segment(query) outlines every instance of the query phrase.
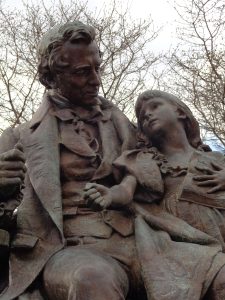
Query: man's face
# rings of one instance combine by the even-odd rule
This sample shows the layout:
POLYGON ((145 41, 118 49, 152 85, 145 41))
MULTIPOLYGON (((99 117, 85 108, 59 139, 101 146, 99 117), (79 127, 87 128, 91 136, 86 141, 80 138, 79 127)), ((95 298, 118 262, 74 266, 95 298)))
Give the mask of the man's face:
POLYGON ((140 115, 140 120, 144 133, 150 138, 160 135, 164 133, 169 130, 177 124, 179 116, 178 115, 176 107, 171 104, 167 101, 161 98, 156 97, 158 98, 153 98, 148 100, 143 104, 140 115))
POLYGON ((60 73, 55 75, 54 80, 60 94, 68 99, 72 104, 82 106, 91 106, 96 104, 97 100, 98 92, 100 84, 100 68, 101 60, 98 47, 95 42, 88 44, 83 43, 79 44, 73 44, 67 41, 60 50, 61 59, 64 63, 69 65, 60 73))

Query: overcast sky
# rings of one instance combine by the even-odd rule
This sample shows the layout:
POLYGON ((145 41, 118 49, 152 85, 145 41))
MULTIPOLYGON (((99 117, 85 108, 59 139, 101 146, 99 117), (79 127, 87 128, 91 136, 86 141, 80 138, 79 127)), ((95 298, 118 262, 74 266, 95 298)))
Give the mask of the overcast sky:
MULTIPOLYGON (((160 28, 163 27, 161 31, 160 35, 155 44, 150 45, 156 49, 151 49, 153 50, 160 51, 168 48, 177 41, 175 41, 176 23, 173 21, 178 17, 174 9, 174 0, 121 0, 124 6, 129 6, 129 10, 132 18, 134 19, 147 18, 151 15, 154 22, 155 26, 160 28)), ((89 8, 94 10, 95 9, 99 10, 103 5, 104 3, 108 4, 110 0, 89 0, 88 3, 89 8)), ((3 2, 13 8, 22 8, 22 0, 7 0, 3 2)), ((49 2, 52 3, 53 1, 49 0, 45 0, 45 5, 49 2)), ((36 3, 41 2, 38 0, 33 1, 36 3)), ((67 0, 63 0, 64 3, 67 3, 67 0)), ((179 0, 179 3, 183 1, 184 0, 179 0)), ((86 2, 86 0, 79 0, 82 1, 86 2)), ((57 0, 54 1, 57 3, 57 0)))
MULTIPOLYGON (((151 44, 152 48, 154 45, 155 50, 159 50, 168 49, 172 44, 174 45, 177 41, 175 36, 177 23, 176 25, 175 19, 179 17, 178 16, 174 8, 174 0, 132 0, 128 2, 130 6, 130 12, 133 18, 147 18, 151 15, 154 22, 155 26, 162 27, 161 33, 154 43, 151 44)), ((98 6, 105 1, 102 0, 91 0, 98 6)), ((179 0, 179 4, 180 3, 185 0, 179 0)), ((127 0, 123 0, 124 3, 127 3, 127 0)))

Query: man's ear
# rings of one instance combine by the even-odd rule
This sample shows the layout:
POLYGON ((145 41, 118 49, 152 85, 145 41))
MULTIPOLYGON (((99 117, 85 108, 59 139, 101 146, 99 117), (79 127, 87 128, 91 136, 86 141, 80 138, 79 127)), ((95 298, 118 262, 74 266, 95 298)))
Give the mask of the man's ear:
POLYGON ((56 89, 57 87, 56 81, 53 75, 52 74, 50 75, 49 73, 48 77, 47 75, 45 79, 48 85, 49 85, 51 89, 56 89))
POLYGON ((182 109, 178 108, 177 107, 176 111, 178 119, 182 119, 183 120, 187 118, 186 114, 182 109))
POLYGON ((55 81, 50 74, 45 74, 45 76, 43 76, 39 79, 42 84, 48 89, 56 89, 56 83, 55 81))

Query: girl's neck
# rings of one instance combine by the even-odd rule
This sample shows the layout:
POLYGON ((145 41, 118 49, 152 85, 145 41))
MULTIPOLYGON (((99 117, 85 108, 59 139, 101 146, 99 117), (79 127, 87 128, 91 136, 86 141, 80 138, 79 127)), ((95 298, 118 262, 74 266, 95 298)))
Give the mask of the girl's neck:
POLYGON ((164 154, 168 161, 185 160, 189 160, 194 150, 190 144, 187 138, 186 133, 183 128, 177 128, 179 129, 170 130, 167 132, 162 133, 161 135, 159 134, 153 143, 162 154, 164 154))

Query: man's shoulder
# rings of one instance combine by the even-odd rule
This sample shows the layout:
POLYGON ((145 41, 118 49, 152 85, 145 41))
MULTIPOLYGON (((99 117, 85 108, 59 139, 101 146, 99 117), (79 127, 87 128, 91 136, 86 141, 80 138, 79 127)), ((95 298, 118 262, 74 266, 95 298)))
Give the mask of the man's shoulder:
POLYGON ((110 119, 111 121, 111 125, 115 128, 119 138, 122 142, 122 151, 129 149, 134 149, 136 144, 136 128, 135 126, 128 118, 116 105, 102 97, 99 97, 100 100, 102 104, 101 103, 101 108, 105 116, 105 120, 110 119))
POLYGON ((101 103, 101 109, 105 110, 107 109, 112 111, 119 112, 122 114, 124 114, 117 106, 117 105, 112 102, 101 96, 99 96, 99 99, 101 103))
POLYGON ((30 128, 29 127, 30 122, 28 121, 26 122, 25 122, 14 127, 7 127, 7 128, 3 130, 1 137, 2 138, 8 137, 8 138, 10 137, 15 140, 15 142, 19 140, 20 139, 20 135, 22 131, 26 128, 30 128))
POLYGON ((135 127, 135 126, 128 118, 123 111, 121 111, 119 107, 117 105, 101 96, 99 96, 99 100, 101 101, 101 108, 103 111, 104 112, 109 112, 112 120, 116 120, 114 121, 116 122, 118 126, 119 124, 120 126, 121 122, 126 122, 124 123, 131 125, 134 129, 135 127), (118 120, 120 121, 118 125, 118 120))

